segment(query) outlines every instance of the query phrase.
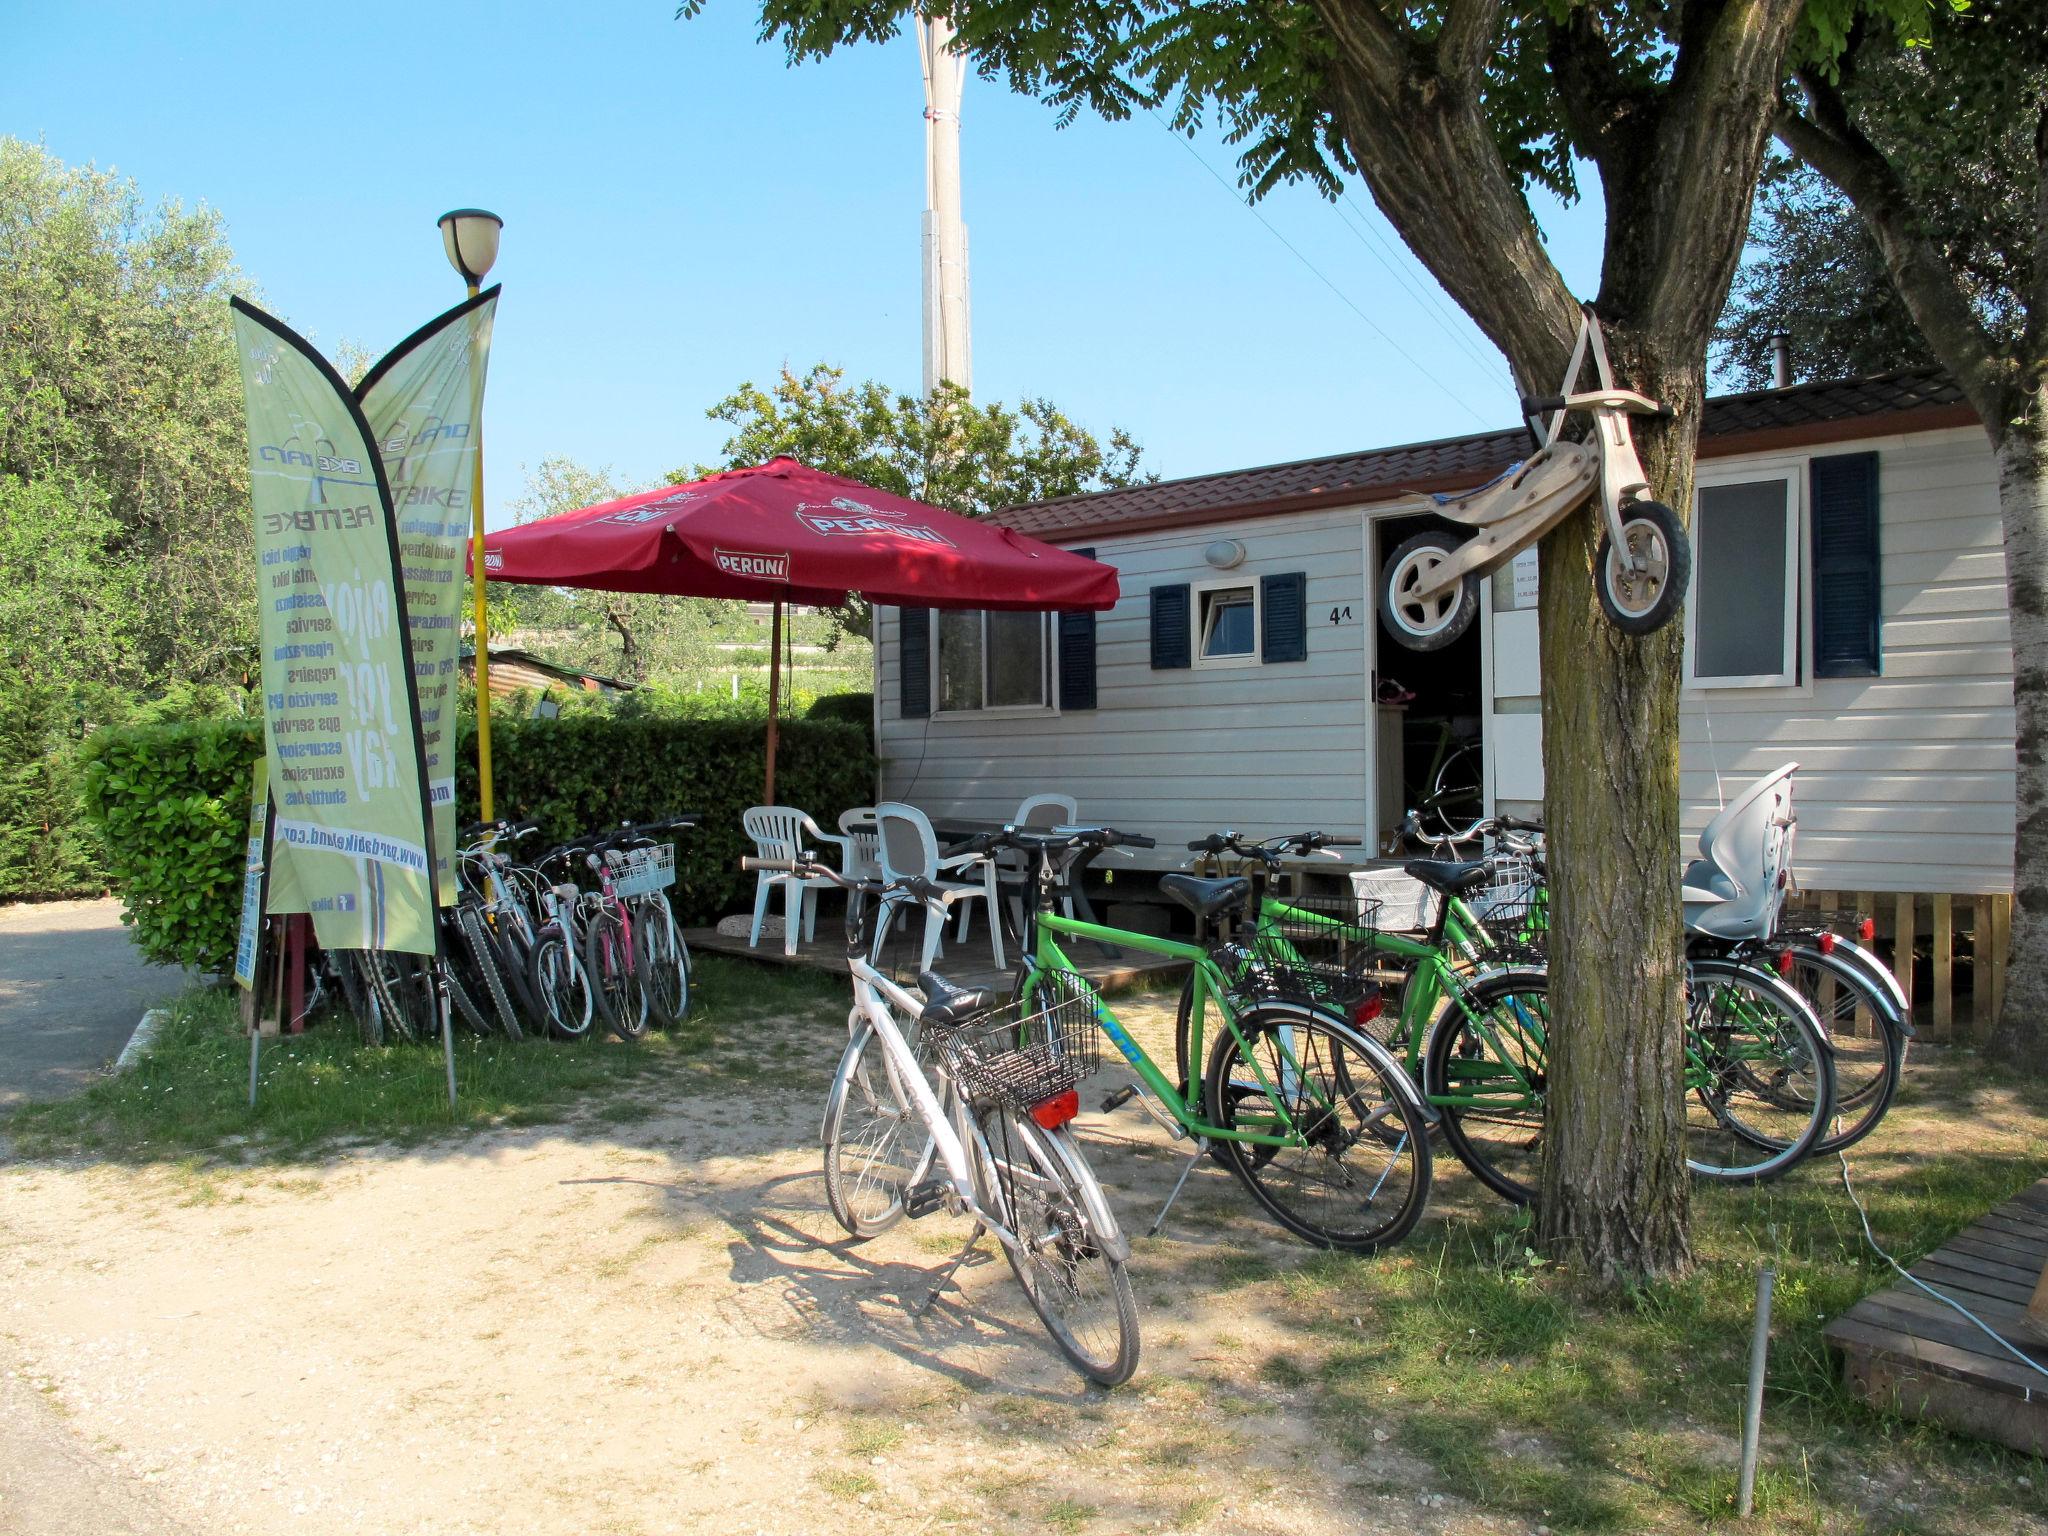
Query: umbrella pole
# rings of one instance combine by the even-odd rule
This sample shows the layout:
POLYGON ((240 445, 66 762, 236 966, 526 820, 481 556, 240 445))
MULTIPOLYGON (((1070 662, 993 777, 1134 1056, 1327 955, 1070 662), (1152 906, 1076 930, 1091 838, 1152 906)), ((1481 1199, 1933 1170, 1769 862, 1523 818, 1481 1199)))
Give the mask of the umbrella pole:
POLYGON ((767 726, 763 805, 775 805, 775 776, 777 756, 783 602, 778 596, 773 605, 771 627, 771 665, 768 721, 767 726))

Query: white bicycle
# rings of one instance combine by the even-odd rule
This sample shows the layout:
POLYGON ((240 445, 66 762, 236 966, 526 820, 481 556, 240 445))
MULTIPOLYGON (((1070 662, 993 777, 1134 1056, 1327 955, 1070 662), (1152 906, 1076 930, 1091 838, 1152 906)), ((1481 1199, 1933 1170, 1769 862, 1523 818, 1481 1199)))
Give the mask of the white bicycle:
POLYGON ((987 1232, 999 1241, 1021 1286, 1059 1350, 1084 1376, 1107 1387, 1131 1377, 1140 1351, 1135 1301, 1126 1269, 1130 1248, 1069 1126, 1078 1111, 1078 1086, 1099 1062, 1100 1032, 1090 994, 1080 984, 1041 986, 1027 1003, 1006 1005, 990 989, 957 987, 931 971, 919 976, 922 999, 891 980, 872 961, 898 909, 907 904, 945 909, 955 896, 915 876, 892 882, 851 879, 817 861, 742 859, 741 867, 831 880, 850 892, 847 953, 854 994, 847 1044, 827 1100, 823 1125, 826 1196, 836 1221, 861 1240, 938 1211, 971 1217, 976 1224, 965 1245, 939 1276, 925 1305, 933 1304, 987 1232))

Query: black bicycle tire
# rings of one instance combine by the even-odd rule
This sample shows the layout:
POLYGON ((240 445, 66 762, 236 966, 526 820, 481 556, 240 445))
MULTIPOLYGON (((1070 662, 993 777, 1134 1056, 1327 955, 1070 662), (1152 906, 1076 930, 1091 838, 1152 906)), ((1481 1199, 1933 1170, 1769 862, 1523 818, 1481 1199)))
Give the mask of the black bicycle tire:
POLYGON ((621 996, 614 998, 608 986, 602 952, 603 937, 607 928, 616 927, 623 934, 626 930, 626 918, 614 909, 607 907, 595 911, 583 927, 584 962, 593 992, 593 999, 601 1004, 609 1030, 622 1041, 635 1042, 644 1038, 650 1029, 651 1002, 640 979, 630 970, 623 973, 625 978, 621 996), (636 1017, 628 1023, 627 1012, 629 1008, 636 1017))
POLYGON ((1815 1144, 1812 1155, 1822 1156, 1846 1150, 1869 1135, 1885 1117, 1894 1099, 1903 1074, 1905 1039, 1891 1008, 1889 996, 1864 974, 1861 967, 1809 945, 1793 944, 1786 946, 1796 964, 1809 964, 1830 973, 1842 988, 1861 997, 1861 1007, 1871 1019, 1883 1052, 1883 1065, 1867 1087, 1844 1094, 1841 1082, 1841 1031, 1839 1018, 1821 1020, 1836 1051, 1835 1098, 1831 1126, 1838 1125, 1853 1108, 1858 1116, 1843 1129, 1832 1130, 1815 1144))
MULTIPOLYGON (((846 1175, 837 1152, 845 1145, 842 1134, 854 1076, 871 1046, 879 1054, 884 1050, 871 1027, 862 1019, 845 1047, 828 1096, 821 1131, 824 1181, 828 1207, 836 1222, 853 1238, 864 1241, 890 1229, 902 1218, 901 1190, 879 1215, 868 1216, 856 1211, 845 1193, 846 1175)), ((909 1174, 902 1182, 905 1187, 920 1182, 934 1160, 937 1146, 927 1127, 922 1147, 915 1158, 908 1160, 909 1174)), ((885 1058, 879 1063, 885 1081, 890 1080, 885 1058)))
MULTIPOLYGON (((1727 1184, 1769 1183, 1787 1174, 1812 1154, 1832 1116, 1833 1080, 1832 1054, 1823 1031, 1804 1000, 1772 970, 1722 957, 1688 959, 1689 980, 1722 974, 1754 982, 1762 992, 1782 992, 1794 1006, 1787 1012, 1800 1034, 1813 1034, 1807 1048, 1815 1055, 1823 1091, 1815 1097, 1823 1101, 1821 1108, 1809 1116, 1809 1125, 1803 1135, 1784 1141, 1762 1137, 1729 1124, 1730 1133, 1762 1150, 1776 1148, 1776 1155, 1752 1167, 1708 1169, 1688 1154, 1687 1166, 1694 1177, 1727 1184)), ((1687 1026, 1689 1036, 1694 1030, 1689 1000, 1687 1026)), ((1686 1088, 1688 1097, 1700 1097, 1697 1090, 1686 1088)))
MULTIPOLYGON (((471 1029, 480 1036, 490 1034, 489 1024, 482 1011, 458 978, 454 967, 444 965, 443 974, 448 990, 452 1012, 460 1015, 471 1029)), ((438 1034, 438 1019, 434 1033, 438 1034)))
MULTIPOLYGON (((533 948, 531 958, 533 990, 542 1007, 543 1028, 560 1039, 575 1041, 587 1038, 598 1016, 587 976, 581 971, 580 956, 572 957, 569 973, 583 978, 581 993, 583 1002, 581 1028, 571 1028, 561 1022, 563 1015, 549 1000, 551 990, 544 972, 544 960, 551 951, 558 950, 566 957, 570 955, 570 947, 563 932, 557 928, 544 932, 533 948)), ((566 1012, 576 1012, 572 1005, 566 1012)))
MULTIPOLYGON (((1237 1018, 1237 1030, 1249 1042, 1268 1031, 1287 1026, 1332 1037, 1347 1050, 1373 1064, 1375 1072, 1386 1080, 1388 1101, 1400 1115, 1404 1146, 1415 1161, 1409 1192, 1392 1219, 1366 1235, 1337 1234, 1292 1210, 1268 1187, 1267 1176, 1277 1164, 1277 1157, 1259 1162, 1238 1141, 1218 1140, 1224 1164, 1280 1225, 1315 1246, 1357 1253, 1376 1253, 1398 1242, 1412 1229, 1427 1207, 1433 1175, 1428 1119, 1412 1097, 1413 1088, 1400 1062, 1378 1042, 1332 1015, 1304 1005, 1265 999, 1250 1006, 1237 1018)), ((1218 1037, 1204 1081, 1204 1101, 1210 1123, 1227 1128, 1230 1065, 1242 1056, 1236 1036, 1227 1031, 1218 1037)))
MULTIPOLYGON (((1445 1142, 1462 1164, 1488 1189, 1513 1204, 1528 1205, 1536 1198, 1536 1188, 1505 1173, 1483 1155, 1462 1124, 1469 1110, 1440 1101, 1449 1096, 1443 1086, 1449 1079, 1450 1056, 1466 1029, 1464 1008, 1454 996, 1429 1029, 1423 1061, 1425 1091, 1431 1099, 1445 1142)), ((1487 1005, 1500 996, 1540 990, 1547 996, 1547 974, 1536 969, 1499 972, 1474 982, 1466 995, 1472 1005, 1487 1005)))
POLYGON ((500 971, 499 960, 480 911, 465 904, 456 910, 456 924, 467 946, 472 963, 472 973, 481 981, 495 1017, 497 1028, 511 1040, 523 1039, 523 1032, 500 971))
POLYGON ((656 943, 650 943, 642 950, 648 957, 648 975, 655 1008, 666 1022, 665 1027, 676 1027, 687 1020, 693 996, 693 982, 689 950, 671 910, 661 900, 649 899, 639 908, 650 930, 661 935, 660 944, 674 943, 675 949, 674 965, 681 986, 677 1006, 671 1007, 661 993, 660 977, 670 962, 665 958, 656 958, 656 943))
POLYGON ((325 953, 328 967, 334 975, 342 995, 344 1005, 356 1025, 363 1044, 374 1048, 382 1044, 381 1014, 373 1011, 360 967, 353 952, 336 950, 325 953))
MULTIPOLYGON (((410 1041, 416 1038, 412 1021, 385 968, 387 961, 383 951, 375 950, 356 951, 367 991, 376 1002, 382 1016, 380 1043, 395 1031, 401 1039, 410 1041)), ((401 975, 398 982, 403 986, 407 979, 401 975)))

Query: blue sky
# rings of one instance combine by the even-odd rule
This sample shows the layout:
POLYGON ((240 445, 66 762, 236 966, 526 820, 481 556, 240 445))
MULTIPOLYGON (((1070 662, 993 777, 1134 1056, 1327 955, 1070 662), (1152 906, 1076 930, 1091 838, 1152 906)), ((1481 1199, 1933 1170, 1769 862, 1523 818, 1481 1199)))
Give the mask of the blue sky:
MULTIPOLYGON (((270 4, 6 4, 0 130, 135 177, 148 200, 171 196, 220 208, 239 257, 271 307, 328 348, 345 338, 378 353, 461 295, 433 224, 449 206, 487 206, 506 219, 488 425, 489 501, 500 505, 519 489, 521 467, 560 453, 640 482, 714 455, 725 433, 703 410, 741 381, 824 360, 914 391, 920 378, 921 97, 915 47, 905 38, 789 70, 779 46, 755 41, 757 10, 743 0, 711 0, 707 16, 677 23, 670 0, 574 6, 361 3, 293 11, 270 4)), ((971 77, 963 109, 964 210, 970 228, 975 389, 982 400, 1048 395, 1087 427, 1131 429, 1156 473, 1182 475, 1464 432, 1513 420, 1505 367, 1354 189, 1343 209, 1297 187, 1258 206, 1321 278, 1216 181, 1203 161, 1235 182, 1233 155, 1212 135, 1188 148, 1154 120, 1057 128, 1048 108, 971 77)), ((1567 276, 1582 294, 1595 286, 1600 232, 1598 205, 1539 210, 1567 276)))

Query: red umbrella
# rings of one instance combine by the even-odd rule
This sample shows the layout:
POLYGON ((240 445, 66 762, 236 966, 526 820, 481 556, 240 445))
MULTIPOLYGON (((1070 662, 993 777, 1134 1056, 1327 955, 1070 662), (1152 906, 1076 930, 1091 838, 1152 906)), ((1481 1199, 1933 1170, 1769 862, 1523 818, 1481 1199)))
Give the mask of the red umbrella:
POLYGON ((486 535, 484 570, 489 580, 774 602, 766 801, 772 803, 782 604, 837 605, 855 591, 877 603, 923 607, 1025 610, 1108 609, 1120 595, 1115 569, 1000 528, 782 459, 612 501, 486 535))

